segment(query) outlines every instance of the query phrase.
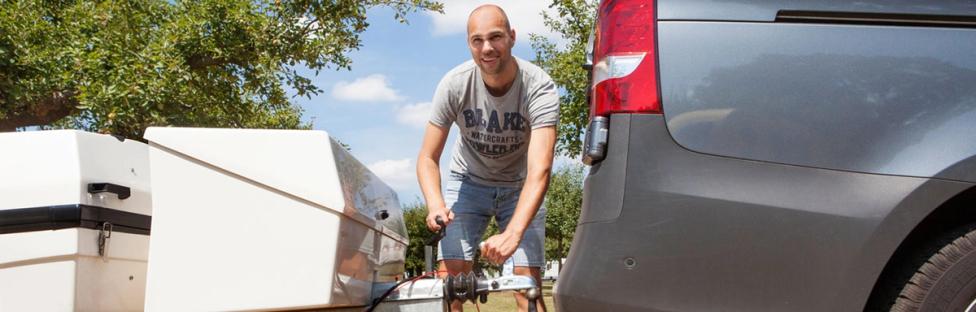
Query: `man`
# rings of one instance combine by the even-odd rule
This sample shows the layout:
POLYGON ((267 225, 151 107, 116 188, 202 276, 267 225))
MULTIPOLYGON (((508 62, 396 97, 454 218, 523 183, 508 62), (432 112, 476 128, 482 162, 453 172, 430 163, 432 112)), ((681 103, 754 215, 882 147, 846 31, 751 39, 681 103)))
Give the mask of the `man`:
MULTIPOLYGON (((503 9, 493 5, 484 5, 471 12, 467 26, 467 41, 473 59, 452 69, 439 84, 433 98, 434 109, 426 129, 417 164, 418 179, 428 207, 427 226, 436 232, 441 227, 434 221, 438 216, 447 223, 446 236, 437 248, 441 276, 472 271, 474 253, 491 217, 495 216, 502 232, 485 240, 480 248, 481 255, 491 262, 498 264, 510 258, 514 265, 513 274, 533 277, 541 284, 541 268, 544 264, 544 209, 540 209, 548 184, 552 165, 558 117, 558 96, 556 87, 549 76, 537 66, 510 55, 516 38, 503 9), (441 191, 439 160, 452 123, 460 129, 443 195, 441 191)), ((516 294, 520 311, 527 311, 528 304, 524 295, 516 294)), ((461 302, 452 302, 451 310, 461 311, 461 302)), ((538 300, 539 311, 545 311, 542 300, 538 300)))

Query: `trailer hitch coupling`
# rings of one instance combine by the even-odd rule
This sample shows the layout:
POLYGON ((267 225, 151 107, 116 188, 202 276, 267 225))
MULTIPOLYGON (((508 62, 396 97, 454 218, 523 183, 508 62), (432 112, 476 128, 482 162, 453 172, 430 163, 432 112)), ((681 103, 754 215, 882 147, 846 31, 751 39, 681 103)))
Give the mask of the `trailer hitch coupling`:
POLYGON ((529 311, 536 311, 536 304, 538 299, 541 295, 541 291, 533 278, 526 276, 504 276, 492 279, 479 278, 473 271, 468 273, 460 273, 456 275, 449 275, 444 280, 444 298, 447 302, 458 301, 469 301, 474 303, 477 298, 482 303, 486 303, 489 292, 516 291, 523 292, 529 301, 529 311))

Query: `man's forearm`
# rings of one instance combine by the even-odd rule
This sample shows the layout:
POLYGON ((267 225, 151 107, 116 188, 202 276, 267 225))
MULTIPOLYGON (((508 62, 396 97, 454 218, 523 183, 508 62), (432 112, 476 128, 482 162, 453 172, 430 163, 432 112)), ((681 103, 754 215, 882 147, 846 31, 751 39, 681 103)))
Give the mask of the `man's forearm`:
POLYGON ((539 170, 536 172, 530 173, 526 178, 513 216, 505 231, 514 231, 512 233, 521 236, 526 230, 541 206, 548 186, 551 170, 539 170))
POLYGON ((514 214, 505 231, 521 236, 529 226, 541 206, 548 187, 552 167, 556 137, 555 127, 545 127, 532 130, 527 158, 527 173, 514 214))
POLYGON ((441 191, 441 185, 438 163, 429 158, 419 158, 417 166, 417 173, 420 187, 429 211, 432 209, 443 209, 445 205, 441 191))

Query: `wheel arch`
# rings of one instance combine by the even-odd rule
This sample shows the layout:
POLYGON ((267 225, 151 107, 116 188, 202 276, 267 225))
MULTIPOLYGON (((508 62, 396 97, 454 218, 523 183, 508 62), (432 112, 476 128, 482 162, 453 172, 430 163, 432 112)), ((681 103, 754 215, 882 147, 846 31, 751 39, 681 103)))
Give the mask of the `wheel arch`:
POLYGON ((918 222, 905 237, 887 260, 881 272, 876 279, 865 307, 864 311, 881 311, 890 306, 897 297, 902 285, 912 276, 915 270, 906 270, 906 267, 919 265, 926 259, 918 259, 917 253, 929 242, 940 235, 971 223, 976 223, 976 214, 972 213, 972 209, 976 206, 976 186, 970 186, 939 205, 918 222))

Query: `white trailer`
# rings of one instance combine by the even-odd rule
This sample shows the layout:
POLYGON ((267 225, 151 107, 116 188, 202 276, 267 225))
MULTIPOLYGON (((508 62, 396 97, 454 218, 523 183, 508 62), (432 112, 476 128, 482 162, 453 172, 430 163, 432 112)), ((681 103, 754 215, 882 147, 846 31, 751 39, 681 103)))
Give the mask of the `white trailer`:
POLYGON ((145 291, 151 208, 148 156, 148 147, 140 142, 78 131, 62 131, 0 133, 0 241, 0 311, 130 311, 142 309, 145 291))
POLYGON ((489 292, 526 290, 532 299, 540 293, 531 277, 512 276, 488 279, 470 275, 402 282, 408 237, 396 193, 322 131, 183 128, 150 128, 146 134, 149 144, 79 131, 44 131, 0 134, 0 299, 0 311, 137 311, 328 310, 425 311, 445 309, 445 299, 484 300, 489 292))
POLYGON ((147 291, 146 311, 270 310, 363 307, 370 302, 373 284, 393 283, 403 274, 407 239, 406 229, 396 194, 323 131, 180 128, 149 128, 145 136, 149 141, 154 205, 147 291))

